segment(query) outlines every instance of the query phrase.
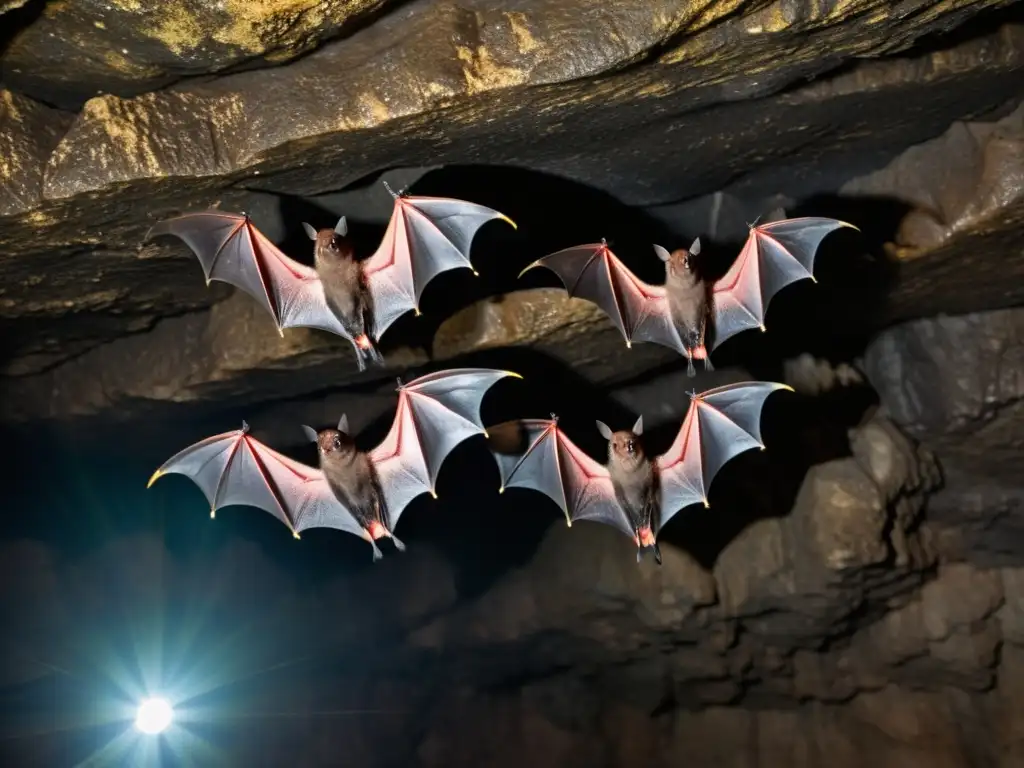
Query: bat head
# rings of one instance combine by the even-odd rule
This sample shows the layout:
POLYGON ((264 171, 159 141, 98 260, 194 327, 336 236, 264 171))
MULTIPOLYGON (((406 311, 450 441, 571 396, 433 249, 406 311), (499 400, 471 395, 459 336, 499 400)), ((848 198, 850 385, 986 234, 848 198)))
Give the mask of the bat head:
POLYGON ((629 466, 641 463, 645 456, 641 442, 639 438, 642 433, 642 415, 637 421, 632 430, 627 430, 612 432, 608 426, 602 422, 597 422, 598 430, 609 442, 609 455, 610 459, 629 466))
POLYGON ((330 458, 334 459, 350 457, 356 453, 356 449, 354 441, 348 433, 347 416, 342 416, 337 429, 327 429, 317 432, 310 427, 304 425, 304 431, 309 439, 317 444, 318 452, 323 458, 330 458))
POLYGON ((319 453, 325 457, 338 458, 344 458, 354 454, 356 450, 354 442, 350 436, 336 429, 325 429, 317 434, 317 444, 319 453))
POLYGON ((328 262, 336 261, 340 259, 353 257, 353 249, 347 238, 348 227, 346 218, 342 217, 333 229, 327 228, 316 230, 307 223, 302 224, 308 237, 314 241, 315 257, 318 262, 324 260, 328 262))
POLYGON ((699 237, 691 245, 689 249, 682 248, 669 252, 663 247, 657 245, 653 246, 657 255, 665 264, 667 278, 695 284, 701 279, 697 270, 696 257, 700 254, 701 248, 699 237))

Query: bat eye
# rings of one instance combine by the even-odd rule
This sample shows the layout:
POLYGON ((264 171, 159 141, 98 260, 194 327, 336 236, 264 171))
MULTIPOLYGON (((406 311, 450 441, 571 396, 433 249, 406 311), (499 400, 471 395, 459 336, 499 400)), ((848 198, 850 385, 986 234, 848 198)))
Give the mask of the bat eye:
POLYGON ((337 449, 341 447, 341 441, 339 436, 335 435, 333 438, 332 442, 333 448, 337 449))
POLYGON ((633 440, 628 440, 626 446, 627 452, 631 455, 635 453, 635 444, 633 440))
POLYGON ((329 246, 330 250, 335 251, 339 250, 338 249, 338 244, 336 239, 332 238, 329 244, 329 246))

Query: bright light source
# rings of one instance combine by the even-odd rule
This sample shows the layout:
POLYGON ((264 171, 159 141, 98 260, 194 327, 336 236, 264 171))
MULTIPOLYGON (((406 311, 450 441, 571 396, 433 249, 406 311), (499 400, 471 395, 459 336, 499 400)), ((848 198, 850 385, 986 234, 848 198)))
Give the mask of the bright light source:
POLYGON ((173 715, 173 710, 168 701, 162 698, 151 698, 143 701, 139 706, 134 726, 140 731, 147 734, 157 734, 163 731, 170 725, 173 715))

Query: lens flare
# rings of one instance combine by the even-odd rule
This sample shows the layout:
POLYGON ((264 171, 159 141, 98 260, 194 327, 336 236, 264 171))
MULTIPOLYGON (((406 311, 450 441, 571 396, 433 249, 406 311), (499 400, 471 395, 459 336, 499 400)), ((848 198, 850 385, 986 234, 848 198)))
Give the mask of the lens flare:
POLYGON ((144 700, 139 706, 135 722, 136 729, 143 733, 151 735, 159 734, 169 726, 173 718, 173 709, 167 700, 162 698, 152 698, 144 700))

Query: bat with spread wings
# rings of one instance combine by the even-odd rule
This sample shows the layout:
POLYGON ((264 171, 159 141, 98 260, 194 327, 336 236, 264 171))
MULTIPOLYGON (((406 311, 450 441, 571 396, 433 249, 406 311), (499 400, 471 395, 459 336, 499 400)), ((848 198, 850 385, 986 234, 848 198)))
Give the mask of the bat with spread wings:
POLYGON ((641 416, 630 430, 614 431, 598 420, 597 428, 609 442, 607 464, 599 463, 574 444, 558 427, 558 418, 509 421, 488 429, 488 445, 501 473, 501 490, 519 487, 540 491, 560 506, 569 525, 578 520, 590 520, 613 526, 636 542, 638 563, 645 551, 652 550, 657 563, 662 563, 657 541, 658 534, 679 510, 701 501, 706 507, 708 488, 723 465, 738 454, 754 448, 764 448, 760 432, 760 417, 766 398, 776 390, 792 388, 782 384, 767 382, 744 382, 714 388, 698 394, 691 393, 691 403, 675 441, 665 453, 652 459, 646 455, 640 440, 643 428, 641 416))
POLYGON ((348 234, 347 220, 343 216, 333 229, 316 229, 304 222, 305 233, 315 242, 313 268, 292 260, 255 227, 248 215, 214 210, 184 214, 155 224, 144 239, 170 234, 184 241, 199 258, 208 284, 213 280, 225 281, 248 293, 272 315, 280 333, 291 327, 311 327, 344 336, 353 345, 360 371, 366 369, 366 360, 378 364, 384 362, 376 344, 390 325, 410 309, 419 314, 419 302, 426 285, 437 275, 456 268, 473 268, 468 255, 473 238, 480 227, 496 218, 515 226, 511 220, 491 208, 455 199, 407 195, 402 191, 396 193, 384 182, 395 204, 383 241, 371 257, 358 261, 348 234))
POLYGON ((306 436, 318 446, 319 468, 314 468, 281 455, 249 435, 245 422, 242 429, 209 437, 175 454, 151 476, 149 487, 162 475, 175 473, 187 476, 197 484, 211 505, 211 518, 219 508, 236 505, 252 506, 270 512, 291 530, 296 539, 306 528, 333 528, 359 536, 372 545, 374 561, 382 556, 375 541, 389 537, 400 551, 405 547, 393 532, 404 509, 414 498, 428 492, 436 498, 435 485, 442 463, 456 446, 476 434, 487 434, 478 416, 482 399, 492 385, 506 376, 521 378, 518 374, 502 370, 465 368, 428 374, 398 387, 398 407, 390 431, 380 444, 366 453, 358 449, 348 429, 347 416, 343 415, 336 429, 315 430, 304 425, 306 436))
POLYGON ((726 274, 711 285, 701 277, 696 261, 701 249, 699 238, 688 248, 670 252, 655 244, 655 252, 664 263, 666 275, 664 285, 648 285, 631 272, 612 251, 606 242, 571 247, 545 256, 526 267, 520 275, 535 267, 546 267, 559 277, 569 295, 592 301, 610 317, 622 333, 629 348, 634 342, 650 342, 670 347, 688 358, 688 375, 695 375, 693 359, 703 359, 706 369, 712 368, 708 355, 718 345, 737 333, 753 328, 765 329, 764 319, 771 298, 784 287, 805 277, 814 280, 813 265, 819 243, 831 232, 842 227, 858 228, 839 220, 817 217, 785 219, 781 210, 768 215, 773 221, 752 225, 744 247, 726 274))

